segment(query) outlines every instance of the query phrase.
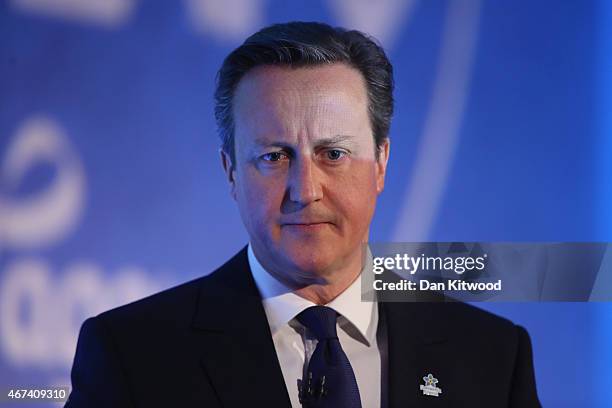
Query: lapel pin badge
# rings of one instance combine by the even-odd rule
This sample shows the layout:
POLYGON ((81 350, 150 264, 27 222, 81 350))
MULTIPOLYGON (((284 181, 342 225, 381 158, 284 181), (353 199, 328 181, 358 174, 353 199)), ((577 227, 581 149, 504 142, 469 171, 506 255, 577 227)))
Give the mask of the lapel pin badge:
POLYGON ((426 376, 422 378, 426 385, 420 385, 420 389, 423 393, 423 395, 438 397, 442 393, 442 389, 436 386, 438 380, 431 373, 426 376))

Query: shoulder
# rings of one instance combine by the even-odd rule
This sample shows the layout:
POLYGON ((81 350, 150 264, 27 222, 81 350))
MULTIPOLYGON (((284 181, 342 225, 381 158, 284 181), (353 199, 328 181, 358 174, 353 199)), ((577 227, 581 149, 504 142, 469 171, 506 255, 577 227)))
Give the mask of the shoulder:
POLYGON ((104 312, 97 316, 96 319, 107 323, 116 323, 123 322, 128 323, 136 321, 143 321, 159 323, 165 320, 176 320, 178 316, 184 316, 183 312, 194 308, 197 303, 199 289, 209 280, 209 276, 205 276, 159 292, 142 299, 115 308, 104 312))
POLYGON ((244 275, 244 269, 249 267, 247 261, 244 249, 209 274, 154 294, 147 297, 102 313, 93 319, 98 320, 101 324, 131 331, 142 326, 172 326, 178 328, 184 328, 190 325, 201 298, 216 294, 221 294, 232 290, 233 281, 244 275))
POLYGON ((492 329, 505 331, 509 330, 513 330, 514 323, 510 320, 471 304, 460 302, 444 302, 436 305, 439 307, 436 313, 445 315, 447 321, 450 326, 467 328, 479 330, 486 329, 492 329))
POLYGON ((508 376, 507 381, 516 371, 517 365, 531 365, 532 355, 531 341, 527 332, 524 328, 503 317, 469 304, 458 302, 431 304, 430 323, 442 326, 441 331, 446 339, 448 349, 455 360, 463 366, 480 367, 491 373, 495 373, 499 376, 508 376))
POLYGON ((447 302, 445 303, 433 304, 432 316, 444 323, 446 332, 449 338, 461 342, 468 342, 473 345, 478 345, 489 348, 494 345, 501 346, 505 345, 510 348, 516 348, 521 334, 527 332, 522 327, 518 326, 508 319, 497 315, 473 305, 461 302, 447 302))
POLYGON ((465 303, 447 303, 446 311, 448 318, 448 335, 451 342, 455 361, 474 377, 481 377, 480 382, 486 389, 495 390, 501 383, 508 386, 502 391, 507 393, 510 407, 541 407, 538 400, 533 362, 533 353, 531 341, 528 332, 522 327, 505 318, 465 303))
POLYGON ((393 330, 389 334, 407 332, 424 343, 436 343, 443 342, 448 349, 460 355, 478 360, 486 360, 495 361, 504 360, 507 364, 511 364, 515 357, 525 330, 516 325, 511 321, 472 305, 460 302, 443 302, 415 302, 385 305, 385 309, 389 309, 393 330))

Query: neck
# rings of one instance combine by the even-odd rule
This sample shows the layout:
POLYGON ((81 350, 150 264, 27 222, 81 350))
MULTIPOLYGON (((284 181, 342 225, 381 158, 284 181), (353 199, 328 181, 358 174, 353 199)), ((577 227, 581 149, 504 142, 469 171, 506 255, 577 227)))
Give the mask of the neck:
POLYGON ((359 251, 353 254, 348 258, 339 263, 340 267, 334 268, 333 271, 328 271, 319 276, 322 278, 306 285, 296 287, 294 291, 297 295, 310 301, 318 305, 324 305, 329 303, 346 290, 359 276, 363 267, 363 254, 359 251))
POLYGON ((359 266, 350 273, 346 273, 340 274, 324 284, 312 284, 298 289, 294 291, 295 294, 318 305, 324 305, 329 303, 347 289, 358 277, 361 272, 359 266))
POLYGON ((257 255, 256 247, 253 247, 253 251, 258 261, 268 273, 293 291, 297 295, 318 305, 325 305, 333 300, 347 289, 359 276, 363 267, 364 254, 360 251, 351 254, 340 261, 335 262, 335 265, 328 270, 316 272, 305 272, 290 274, 280 273, 279 270, 287 270, 287 268, 275 268, 271 265, 267 265, 257 255))

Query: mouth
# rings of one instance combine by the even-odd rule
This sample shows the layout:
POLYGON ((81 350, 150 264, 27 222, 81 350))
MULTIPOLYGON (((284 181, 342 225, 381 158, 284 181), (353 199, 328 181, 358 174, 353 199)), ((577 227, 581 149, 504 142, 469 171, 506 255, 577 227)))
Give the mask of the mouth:
POLYGON ((332 224, 328 222, 309 222, 307 223, 286 223, 281 226, 286 227, 293 228, 306 229, 314 229, 321 228, 332 224))

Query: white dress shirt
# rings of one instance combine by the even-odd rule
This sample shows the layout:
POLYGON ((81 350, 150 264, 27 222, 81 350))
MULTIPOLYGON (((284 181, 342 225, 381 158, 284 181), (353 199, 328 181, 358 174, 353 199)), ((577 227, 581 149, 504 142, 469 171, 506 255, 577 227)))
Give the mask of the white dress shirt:
MULTIPOLYGON (((297 380, 303 378, 303 371, 316 347, 317 341, 309 330, 295 319, 300 312, 315 304, 297 295, 265 270, 255 256, 249 244, 248 249, 248 261, 257 287, 262 297, 262 301, 285 382, 293 408, 301 408, 298 396, 297 380)), ((361 275, 342 293, 325 306, 332 308, 340 314, 337 325, 339 341, 350 362, 355 374, 363 407, 381 407, 381 354, 377 343, 378 311, 377 302, 361 302, 361 275)))

